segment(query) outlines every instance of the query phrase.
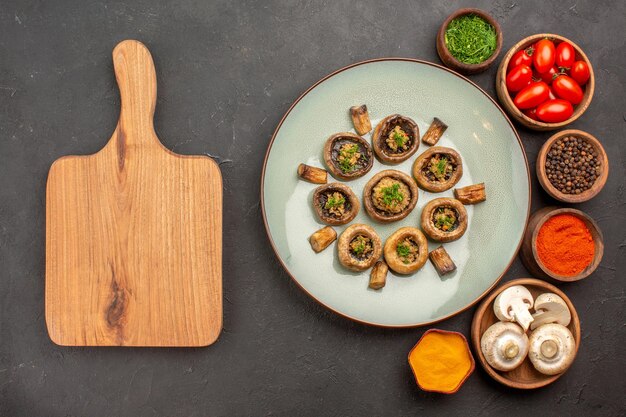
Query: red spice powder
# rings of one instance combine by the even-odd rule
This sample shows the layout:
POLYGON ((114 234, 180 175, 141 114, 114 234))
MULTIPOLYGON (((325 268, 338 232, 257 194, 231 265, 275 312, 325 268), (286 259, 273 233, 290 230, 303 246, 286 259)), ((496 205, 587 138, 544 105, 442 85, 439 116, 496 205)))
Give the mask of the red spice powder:
POLYGON ((560 214, 552 217, 543 224, 539 231, 536 242, 536 248, 538 256, 544 266, 554 273, 564 276, 573 276, 579 274, 592 262, 595 251, 595 245, 591 233, 583 221, 577 217, 569 214, 560 214))

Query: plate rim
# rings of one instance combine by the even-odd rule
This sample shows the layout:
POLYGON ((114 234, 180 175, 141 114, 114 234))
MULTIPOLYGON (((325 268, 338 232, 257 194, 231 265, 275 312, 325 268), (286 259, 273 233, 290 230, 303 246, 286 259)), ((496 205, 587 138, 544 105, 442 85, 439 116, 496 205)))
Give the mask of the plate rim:
POLYGON ((504 270, 492 284, 474 300, 462 308, 437 319, 415 324, 394 325, 378 323, 360 319, 339 311, 318 299, 297 280, 289 270, 277 250, 269 227, 265 205, 264 188, 265 177, 268 159, 276 137, 286 119, 302 99, 320 84, 344 71, 363 65, 380 62, 407 62, 431 66, 445 71, 461 79, 474 87, 492 102, 494 106, 498 109, 513 131, 523 155, 525 164, 528 184, 528 205, 523 230, 526 230, 530 215, 532 199, 532 190, 530 170, 525 149, 518 133, 510 119, 497 102, 481 87, 466 77, 448 68, 438 64, 420 59, 400 57, 384 57, 360 61, 340 68, 324 76, 304 91, 291 105, 282 117, 274 131, 265 153, 261 175, 260 199, 263 221, 267 237, 274 254, 287 274, 298 287, 313 300, 323 307, 351 321, 380 328, 386 328, 403 329, 423 327, 444 321, 468 310, 479 302, 496 287, 513 263, 519 252, 523 241, 524 233, 522 233, 516 248, 512 256, 504 270))

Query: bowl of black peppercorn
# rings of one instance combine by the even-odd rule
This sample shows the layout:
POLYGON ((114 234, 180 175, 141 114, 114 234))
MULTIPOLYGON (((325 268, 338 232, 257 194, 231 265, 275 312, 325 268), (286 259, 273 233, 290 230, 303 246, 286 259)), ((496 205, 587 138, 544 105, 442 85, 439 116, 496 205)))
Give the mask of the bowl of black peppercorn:
POLYGON ((537 160, 536 167, 537 176, 541 185, 548 194, 557 200, 568 203, 581 203, 589 200, 597 195, 604 186, 608 177, 609 168, 608 157, 599 140, 590 134, 579 130, 570 129, 559 132, 548 139, 540 150, 537 160))

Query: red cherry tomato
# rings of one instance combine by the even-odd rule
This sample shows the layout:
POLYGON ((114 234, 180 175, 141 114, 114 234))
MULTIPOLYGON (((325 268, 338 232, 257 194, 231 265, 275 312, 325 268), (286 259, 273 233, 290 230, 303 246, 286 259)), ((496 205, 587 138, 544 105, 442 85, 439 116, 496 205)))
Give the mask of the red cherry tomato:
POLYGON ((574 63, 575 59, 575 51, 573 47, 570 43, 566 42, 561 42, 556 48, 556 54, 555 61, 557 66, 563 68, 571 68, 574 63))
POLYGON ((531 108, 533 109, 528 109, 524 111, 523 110, 523 114, 533 120, 539 121, 539 120, 536 114, 536 108, 531 108))
POLYGON ((568 101, 575 105, 581 102, 583 98, 583 91, 581 87, 577 84, 575 80, 568 76, 563 74, 558 76, 552 83, 552 87, 555 95, 560 98, 568 101))
POLYGON ((572 104, 568 101, 560 99, 555 99, 546 101, 538 106, 536 110, 536 114, 539 120, 549 123, 556 123, 565 121, 570 118, 574 111, 572 104))
POLYGON ((543 39, 536 43, 536 48, 532 56, 534 68, 541 74, 547 71, 554 66, 555 58, 555 48, 554 44, 551 40, 543 39))
POLYGON ((582 86, 582 85, 586 84, 590 77, 590 71, 588 66, 585 61, 577 61, 573 63, 570 71, 570 75, 578 84, 582 86))
POLYGON ((553 86, 549 86, 549 100, 556 99, 557 97, 555 93, 554 92, 553 86))
POLYGON ((507 72, 516 67, 523 64, 528 66, 532 66, 532 57, 533 51, 532 47, 530 48, 526 48, 525 50, 521 50, 515 53, 510 60, 507 68, 507 72))
POLYGON ((533 76, 535 79, 539 79, 545 82, 549 85, 550 85, 558 72, 558 67, 554 66, 547 71, 541 74, 536 71, 534 71, 533 76))
POLYGON ((515 92, 519 91, 525 87, 531 82, 532 76, 532 70, 528 65, 522 64, 515 67, 507 74, 506 79, 506 85, 509 92, 515 92))
POLYGON ((534 83, 532 83, 517 93, 513 101, 518 108, 523 110, 532 108, 537 106, 545 101, 549 98, 549 87, 545 82, 541 81, 534 83))

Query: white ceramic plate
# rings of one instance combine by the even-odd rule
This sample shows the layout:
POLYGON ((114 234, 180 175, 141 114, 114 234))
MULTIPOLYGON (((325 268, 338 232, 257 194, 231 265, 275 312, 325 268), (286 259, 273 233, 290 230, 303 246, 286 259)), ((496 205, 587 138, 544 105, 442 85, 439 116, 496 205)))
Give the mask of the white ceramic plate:
MULTIPOLYGON (((504 113, 486 93, 464 77, 435 64, 407 59, 382 59, 355 64, 329 75, 305 92, 289 110, 276 130, 268 149, 262 176, 262 205, 265 224, 272 245, 279 259, 289 274, 311 297, 332 310, 351 319, 370 324, 393 327, 420 326, 447 318, 464 310, 480 299, 498 282, 517 254, 529 214, 530 192, 528 164, 519 137, 504 113), (311 248, 307 238, 324 225, 316 218, 311 204, 312 194, 317 185, 298 180, 296 169, 301 162, 324 168, 322 153, 324 142, 333 133, 353 130, 348 108, 361 104, 367 104, 373 126, 385 116, 396 113, 410 117, 418 123, 421 136, 425 133, 433 118, 438 117, 449 126, 438 145, 452 147, 460 153, 463 160, 463 175, 457 187, 486 182, 487 201, 474 206, 468 206, 469 228, 462 238, 444 246, 458 267, 454 273, 440 277, 430 262, 412 276, 402 276, 389 273, 385 287, 377 292, 368 288, 369 270, 361 273, 350 272, 337 261, 336 242, 318 255, 311 248)), ((429 201, 437 197, 453 197, 452 190, 435 194, 420 190, 417 207, 402 221, 383 225, 370 219, 363 208, 352 223, 365 223, 374 227, 383 241, 394 231, 403 226, 419 226, 421 209, 429 201)), ((346 182, 360 198, 366 181, 382 169, 398 169, 410 175, 412 162, 429 147, 421 142, 418 152, 404 163, 394 166, 385 165, 376 160, 371 171, 357 180, 346 182)), ((430 251, 440 243, 429 242, 430 251)), ((338 234, 345 230, 346 226, 336 227, 338 234)))

